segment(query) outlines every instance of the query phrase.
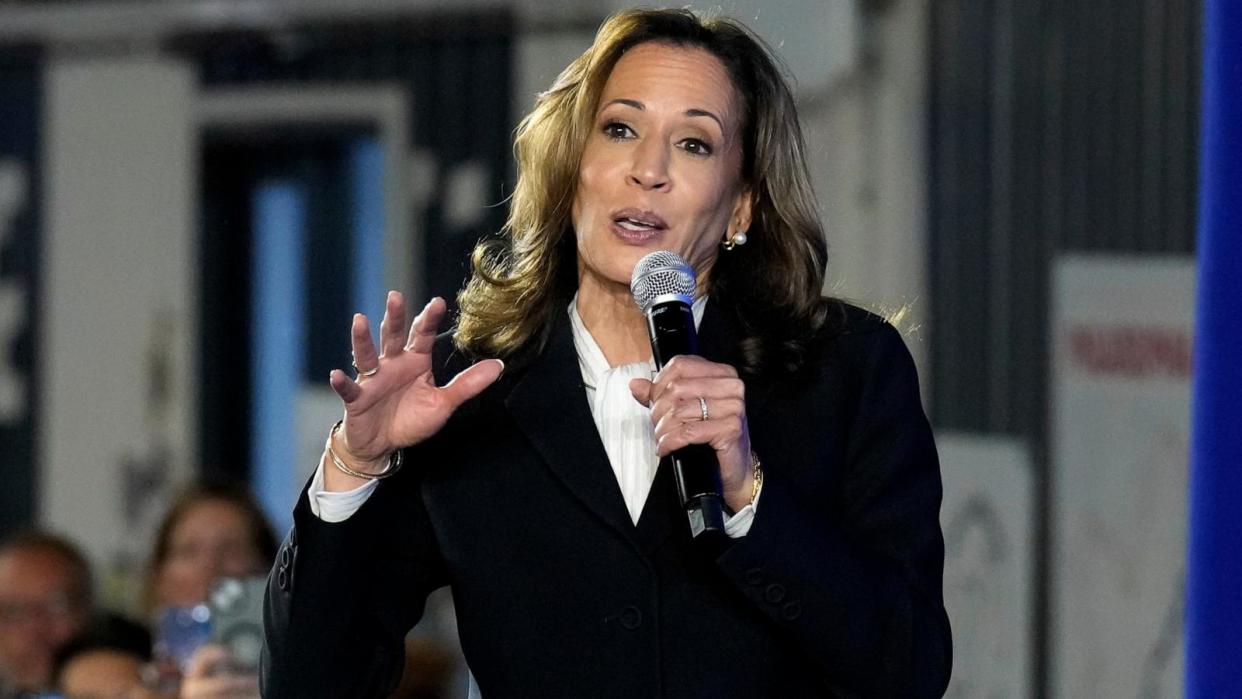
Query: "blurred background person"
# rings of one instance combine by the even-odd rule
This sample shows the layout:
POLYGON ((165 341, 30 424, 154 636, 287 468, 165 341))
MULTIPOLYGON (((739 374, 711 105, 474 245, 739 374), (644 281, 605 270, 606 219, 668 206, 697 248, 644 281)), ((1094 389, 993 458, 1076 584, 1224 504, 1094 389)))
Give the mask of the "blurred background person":
POLYGON ((173 699, 157 695, 144 684, 144 670, 151 659, 151 637, 142 627, 132 626, 126 628, 94 629, 74 639, 58 652, 54 672, 54 687, 64 699, 173 699))
POLYGON ((88 562, 78 549, 66 539, 44 532, 33 531, 13 536, 0 545, 0 698, 9 699, 50 689, 55 656, 62 646, 87 628, 93 613, 92 581, 88 562))
MULTIPOLYGON (((207 602, 212 585, 224 578, 246 578, 264 575, 275 557, 276 541, 265 516, 251 495, 242 487, 228 483, 208 481, 191 486, 176 499, 159 526, 148 571, 147 594, 147 612, 156 629, 157 655, 178 650, 160 647, 161 642, 167 645, 172 641, 160 635, 178 627, 166 621, 166 615, 179 609, 194 608, 207 602)), ((169 663, 169 656, 158 657, 161 690, 175 685, 181 673, 181 696, 189 698, 258 696, 257 676, 252 672, 236 670, 226 651, 218 646, 203 645, 179 663, 169 663)))
MULTIPOLYGON (((222 481, 204 481, 183 491, 166 513, 159 527, 148 571, 146 614, 158 630, 164 613, 173 608, 192 608, 207 602, 213 584, 224 578, 244 578, 265 575, 276 557, 276 541, 263 511, 245 487, 222 481)), ((161 689, 179 686, 178 696, 184 699, 258 696, 257 677, 251 671, 238 671, 233 658, 220 645, 206 644, 193 653, 184 667, 178 669, 164 658, 156 658, 161 689)), ((411 699, 425 699, 441 696, 455 665, 455 655, 433 639, 413 636, 406 641, 406 660, 402 683, 393 696, 411 699)))
POLYGON ((163 608, 175 606, 192 606, 206 601, 210 586, 220 578, 264 575, 275 557, 276 541, 265 515, 249 493, 238 485, 208 481, 189 487, 174 502, 165 515, 158 529, 148 571, 147 612, 156 613, 163 608))

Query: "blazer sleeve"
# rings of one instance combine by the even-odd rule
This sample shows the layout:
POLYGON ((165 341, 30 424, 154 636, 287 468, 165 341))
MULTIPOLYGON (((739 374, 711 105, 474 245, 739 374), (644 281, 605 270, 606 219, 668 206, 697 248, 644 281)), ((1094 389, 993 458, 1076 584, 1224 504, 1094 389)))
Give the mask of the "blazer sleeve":
MULTIPOLYGON (((427 594, 446 583, 444 568, 418 487, 417 468, 409 467, 379 484, 368 500, 350 518, 338 523, 323 522, 312 513, 304 489, 294 510, 294 525, 279 549, 277 559, 269 576, 264 611, 265 645, 261 660, 260 680, 264 698, 363 697, 386 696, 398 685, 404 665, 404 637, 422 615, 427 594)), ((409 452, 405 455, 412 460, 421 458, 409 452)))
POLYGON ((862 356, 856 408, 847 420, 846 463, 835 493, 806 493, 787 480, 776 463, 765 469, 762 501, 750 532, 719 556, 718 563, 731 580, 802 652, 831 689, 851 695, 940 697, 947 687, 951 664, 951 635, 942 597, 943 540, 937 517, 942 493, 937 454, 929 425, 921 409, 915 366, 897 331, 885 322, 876 329, 842 339, 859 345, 862 356))

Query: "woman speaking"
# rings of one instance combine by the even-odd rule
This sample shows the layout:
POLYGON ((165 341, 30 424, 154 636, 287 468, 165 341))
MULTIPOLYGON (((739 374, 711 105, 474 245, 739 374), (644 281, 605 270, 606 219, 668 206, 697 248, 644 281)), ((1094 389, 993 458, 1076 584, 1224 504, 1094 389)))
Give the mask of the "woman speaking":
POLYGON ((453 331, 437 336, 446 311, 434 298, 406 325, 406 301, 390 292, 375 346, 366 317, 356 316, 351 329, 356 378, 335 370, 329 380, 344 406, 270 576, 262 680, 268 697, 380 697, 400 679, 403 637, 419 619, 429 591, 450 585, 464 653, 483 697, 653 697, 940 696, 948 682, 951 642, 941 591, 943 547, 938 518, 941 489, 935 446, 920 405, 914 365, 897 332, 880 318, 822 295, 827 252, 807 174, 797 114, 787 85, 761 41, 738 23, 679 10, 622 12, 604 23, 591 47, 565 70, 519 127, 515 141, 519 176, 503 237, 478 246, 453 331), (698 326, 699 353, 675 358, 656 373, 646 319, 630 292, 631 275, 640 258, 659 249, 679 254, 694 271, 692 314, 698 326), (694 540, 667 455, 695 444, 715 455, 724 513, 724 544, 708 547, 694 540))

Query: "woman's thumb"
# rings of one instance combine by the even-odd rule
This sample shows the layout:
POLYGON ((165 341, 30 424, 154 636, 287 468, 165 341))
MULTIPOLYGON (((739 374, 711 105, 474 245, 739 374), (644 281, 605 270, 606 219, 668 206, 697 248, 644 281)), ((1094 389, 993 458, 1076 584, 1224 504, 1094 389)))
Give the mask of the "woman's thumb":
POLYGON ((467 400, 476 396, 498 379, 503 372, 505 366, 503 360, 497 359, 481 360, 461 372, 442 388, 444 393, 448 398, 454 410, 467 400))
POLYGON ((638 378, 640 379, 634 379, 629 382, 629 387, 633 396, 638 402, 647 407, 650 407, 650 398, 653 385, 650 380, 638 378))

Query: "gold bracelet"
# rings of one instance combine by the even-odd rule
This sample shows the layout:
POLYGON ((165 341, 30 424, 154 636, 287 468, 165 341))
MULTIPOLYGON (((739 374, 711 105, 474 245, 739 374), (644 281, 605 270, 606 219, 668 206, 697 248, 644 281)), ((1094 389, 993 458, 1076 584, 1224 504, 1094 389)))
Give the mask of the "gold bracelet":
POLYGON ((326 450, 335 467, 342 472, 348 475, 367 480, 380 480, 394 475, 402 467, 402 457, 400 449, 394 451, 387 456, 388 464, 383 470, 375 474, 370 474, 357 471, 347 466, 337 455, 333 449, 332 444, 333 440, 343 423, 343 419, 337 421, 331 429, 326 445, 326 450))
POLYGON ((757 498, 762 486, 763 474, 761 461, 752 449, 751 453, 752 467, 752 491, 749 503, 753 506, 757 498))

